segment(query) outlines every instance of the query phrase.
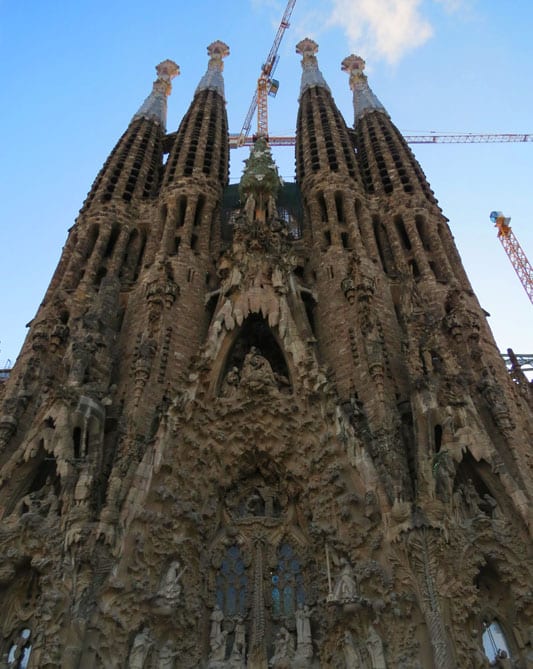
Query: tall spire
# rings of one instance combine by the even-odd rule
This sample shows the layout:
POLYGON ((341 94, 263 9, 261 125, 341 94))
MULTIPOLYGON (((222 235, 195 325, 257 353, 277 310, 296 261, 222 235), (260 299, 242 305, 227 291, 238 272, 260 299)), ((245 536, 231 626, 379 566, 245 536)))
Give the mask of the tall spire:
POLYGON ((167 98, 171 91, 171 82, 174 77, 180 74, 180 69, 178 65, 171 60, 167 59, 156 66, 157 78, 153 85, 152 91, 146 99, 132 119, 145 118, 156 122, 166 129, 167 103, 167 98))
POLYGON ((349 81, 350 87, 353 92, 354 118, 354 126, 367 111, 374 110, 380 110, 387 113, 383 105, 375 95, 369 86, 367 78, 364 73, 365 65, 365 61, 360 57, 353 54, 342 60, 341 69, 349 74, 349 81))
POLYGON ((296 52, 302 56, 302 66, 303 70, 301 82, 300 96, 309 88, 317 86, 322 87, 331 92, 321 72, 318 67, 317 59, 315 54, 318 52, 318 44, 309 38, 305 38, 296 45, 296 52))
POLYGON ((208 64, 208 68, 205 74, 202 78, 196 90, 196 94, 203 90, 216 90, 224 98, 224 83, 222 75, 223 67, 223 59, 230 54, 228 45, 221 41, 217 40, 209 45, 207 49, 210 59, 208 64))

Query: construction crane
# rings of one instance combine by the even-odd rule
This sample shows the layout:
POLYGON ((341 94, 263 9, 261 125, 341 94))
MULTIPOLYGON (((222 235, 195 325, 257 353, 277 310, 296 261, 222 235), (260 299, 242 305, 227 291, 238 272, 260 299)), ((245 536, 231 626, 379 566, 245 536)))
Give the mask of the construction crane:
POLYGON ((514 269, 520 280, 530 300, 533 305, 533 269, 526 255, 514 234, 509 224, 511 219, 504 216, 502 212, 498 211, 493 211, 490 215, 490 219, 498 230, 498 237, 512 264, 514 269))
MULTIPOLYGON (((533 134, 515 133, 486 133, 482 134, 470 133, 459 133, 455 134, 437 133, 429 134, 412 134, 404 135, 404 139, 410 144, 462 143, 496 143, 519 142, 524 143, 533 142, 533 134)), ((255 96, 247 118, 248 127, 245 133, 246 123, 240 135, 234 134, 230 135, 230 148, 238 148, 241 146, 253 144, 253 139, 248 136, 251 123, 251 119, 255 110, 256 98, 255 96)), ((270 146, 291 146, 295 145, 295 136, 273 136, 268 138, 270 146)))
POLYGON ((236 148, 252 142, 245 141, 249 135, 254 114, 257 108, 257 137, 263 137, 268 139, 268 95, 275 96, 279 86, 279 82, 272 78, 279 59, 278 52, 281 41, 286 30, 290 26, 289 22, 296 0, 289 0, 284 13, 275 38, 267 58, 262 66, 260 75, 257 84, 257 88, 252 100, 240 134, 234 143, 230 142, 231 148, 236 148))

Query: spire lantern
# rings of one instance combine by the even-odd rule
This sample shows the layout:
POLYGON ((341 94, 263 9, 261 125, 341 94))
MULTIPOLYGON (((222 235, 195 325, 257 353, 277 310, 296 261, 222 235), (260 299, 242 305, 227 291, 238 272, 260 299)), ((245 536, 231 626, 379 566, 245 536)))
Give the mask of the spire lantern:
POLYGON ((354 125, 367 111, 378 110, 386 113, 385 108, 369 87, 367 78, 364 73, 365 65, 365 61, 359 56, 352 54, 342 61, 341 65, 341 69, 349 74, 349 83, 350 87, 353 92, 354 118, 354 125))
POLYGON ((163 128, 166 127, 167 98, 171 91, 171 83, 172 79, 180 74, 180 67, 173 61, 168 59, 163 61, 156 66, 157 78, 153 85, 152 91, 146 99, 132 119, 146 118, 160 124, 163 128))
POLYGON ((302 56, 302 78, 301 82, 300 97, 309 88, 319 86, 324 88, 329 91, 330 90, 318 67, 318 62, 316 56, 318 49, 318 44, 313 40, 309 38, 305 38, 296 45, 296 52, 302 56))
POLYGON ((224 64, 223 59, 229 55, 230 51, 228 45, 218 40, 213 42, 207 47, 207 51, 210 58, 207 71, 201 80, 196 90, 196 94, 203 90, 215 90, 224 96, 224 84, 222 74, 224 64))

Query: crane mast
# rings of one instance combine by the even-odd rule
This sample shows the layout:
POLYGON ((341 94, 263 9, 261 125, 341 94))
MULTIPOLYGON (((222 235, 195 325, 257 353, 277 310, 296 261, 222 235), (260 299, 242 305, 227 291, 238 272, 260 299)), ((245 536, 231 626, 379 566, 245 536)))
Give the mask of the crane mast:
POLYGON ((272 77, 278 61, 278 52, 281 41, 286 30, 290 26, 289 22, 296 0, 289 0, 284 13, 275 38, 267 58, 262 66, 260 75, 257 84, 257 88, 252 100, 241 131, 232 147, 239 147, 245 145, 246 139, 249 135, 254 114, 257 108, 257 136, 260 137, 268 138, 268 95, 275 95, 277 91, 277 82, 272 77))
POLYGON ((520 280, 531 302, 533 303, 533 268, 530 263, 512 230, 509 224, 511 217, 505 217, 500 211, 493 211, 490 215, 490 219, 498 230, 498 237, 512 264, 514 269, 520 280))

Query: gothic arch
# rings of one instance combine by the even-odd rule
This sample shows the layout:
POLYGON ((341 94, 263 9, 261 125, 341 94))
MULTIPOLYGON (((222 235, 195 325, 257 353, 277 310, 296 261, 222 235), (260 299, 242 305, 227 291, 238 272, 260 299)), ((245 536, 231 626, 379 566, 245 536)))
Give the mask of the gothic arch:
MULTIPOLYGON (((247 356, 253 348, 267 361, 274 376, 274 384, 280 387, 286 387, 292 390, 294 374, 289 361, 289 357, 285 354, 276 328, 271 328, 261 314, 251 313, 245 320, 240 328, 236 328, 228 334, 222 344, 216 361, 213 366, 213 372, 212 391, 218 395, 229 372, 235 368, 240 373, 244 366, 247 356)), ((266 374, 270 373, 265 365, 266 374)))

